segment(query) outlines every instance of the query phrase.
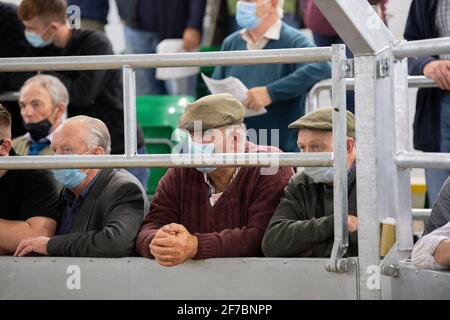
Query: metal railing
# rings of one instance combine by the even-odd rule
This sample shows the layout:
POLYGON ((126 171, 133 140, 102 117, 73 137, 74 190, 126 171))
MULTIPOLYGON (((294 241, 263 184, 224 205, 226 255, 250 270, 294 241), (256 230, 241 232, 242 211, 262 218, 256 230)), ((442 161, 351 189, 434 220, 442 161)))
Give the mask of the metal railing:
MULTIPOLYGON (((320 104, 320 94, 325 91, 329 91, 331 94, 332 83, 332 79, 328 79, 319 82, 314 85, 309 92, 306 106, 305 113, 312 111, 318 108, 320 104)), ((408 76, 408 82, 409 88, 428 88, 437 87, 437 84, 432 80, 423 76, 408 76)), ((347 78, 346 80, 347 90, 354 90, 355 80, 354 78, 347 78)))
POLYGON ((97 56, 26 58, 9 58, 1 59, 0 72, 49 71, 123 69, 125 155, 91 156, 51 156, 29 157, 21 156, 0 158, 0 169, 61 168, 106 168, 129 167, 208 167, 212 162, 216 166, 249 166, 254 167, 289 166, 295 167, 304 166, 335 166, 335 195, 334 199, 335 215, 335 239, 332 255, 327 266, 328 270, 342 272, 347 270, 341 259, 345 253, 348 245, 347 221, 347 183, 345 139, 346 135, 345 94, 345 81, 340 72, 340 67, 345 59, 345 45, 334 45, 332 47, 243 51, 193 53, 97 56), (137 155, 136 127, 137 123, 136 115, 135 68, 192 67, 204 66, 266 64, 273 63, 292 63, 325 62, 332 61, 334 82, 333 99, 336 104, 333 114, 334 153, 318 153, 314 154, 302 153, 240 154, 217 154, 211 157, 204 157, 198 161, 191 155, 168 154, 170 155, 137 155))

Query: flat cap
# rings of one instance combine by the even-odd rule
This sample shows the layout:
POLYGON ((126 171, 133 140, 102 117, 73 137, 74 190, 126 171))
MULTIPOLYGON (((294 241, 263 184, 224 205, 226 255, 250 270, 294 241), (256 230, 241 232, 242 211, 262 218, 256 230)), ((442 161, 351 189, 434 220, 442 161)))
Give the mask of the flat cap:
MULTIPOLYGON (((306 129, 315 130, 332 131, 332 116, 333 108, 320 108, 311 112, 310 112, 289 125, 289 129, 306 129)), ((355 119, 354 114, 347 110, 347 136, 350 137, 355 138, 355 119)))
POLYGON ((194 131, 194 122, 201 121, 202 127, 202 131, 214 128, 217 128, 228 125, 242 124, 244 119, 245 111, 243 106, 240 101, 233 97, 232 94, 224 93, 222 94, 216 94, 203 97, 194 102, 187 105, 184 113, 179 122, 179 128, 187 130, 191 132, 194 131))

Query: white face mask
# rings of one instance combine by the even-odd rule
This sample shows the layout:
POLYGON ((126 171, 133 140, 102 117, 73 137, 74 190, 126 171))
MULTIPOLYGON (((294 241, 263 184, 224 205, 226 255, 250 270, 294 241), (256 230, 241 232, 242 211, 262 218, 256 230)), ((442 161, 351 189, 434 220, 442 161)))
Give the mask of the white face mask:
POLYGON ((324 183, 329 184, 333 183, 334 179, 334 168, 332 167, 306 167, 304 171, 306 175, 308 175, 314 182, 319 183, 324 183))

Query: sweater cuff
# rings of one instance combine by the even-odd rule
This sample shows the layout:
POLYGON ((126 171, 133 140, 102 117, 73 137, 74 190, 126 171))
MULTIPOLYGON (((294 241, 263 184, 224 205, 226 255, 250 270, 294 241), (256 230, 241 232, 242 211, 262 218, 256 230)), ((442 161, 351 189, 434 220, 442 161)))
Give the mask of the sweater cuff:
POLYGON ((154 258, 152 254, 151 255, 149 246, 155 235, 155 232, 152 232, 148 234, 142 241, 139 248, 137 248, 140 255, 147 258, 152 259, 154 258))
POLYGON ((276 92, 275 94, 273 86, 274 85, 270 84, 266 86, 267 90, 272 102, 272 104, 278 101, 279 99, 277 97, 276 92))
POLYGON ((419 58, 419 69, 420 75, 424 75, 423 72, 423 70, 427 64, 433 61, 438 60, 433 57, 429 56, 427 56, 419 58))
POLYGON ((218 257, 218 251, 216 247, 216 243, 215 239, 210 235, 197 233, 194 235, 197 237, 198 241, 198 245, 197 252, 193 259, 205 259, 214 257, 218 257))

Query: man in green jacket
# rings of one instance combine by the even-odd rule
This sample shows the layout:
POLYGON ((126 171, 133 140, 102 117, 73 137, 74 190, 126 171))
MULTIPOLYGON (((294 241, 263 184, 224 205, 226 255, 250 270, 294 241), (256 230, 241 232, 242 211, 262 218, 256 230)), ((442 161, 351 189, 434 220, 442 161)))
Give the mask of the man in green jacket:
MULTIPOLYGON (((325 167, 307 167, 304 171, 294 176, 290 181, 265 233, 262 245, 263 252, 266 256, 279 257, 326 257, 330 256, 333 244, 334 234, 333 199, 333 168, 325 167)), ((332 123, 332 108, 321 108, 307 114, 291 124, 289 128, 299 130, 297 143, 302 152, 333 152, 332 123)), ((347 157, 348 179, 348 217, 349 247, 347 254, 351 256, 357 255, 357 229, 358 225, 356 203, 356 160, 355 137, 355 122, 353 113, 347 112, 347 157)))

